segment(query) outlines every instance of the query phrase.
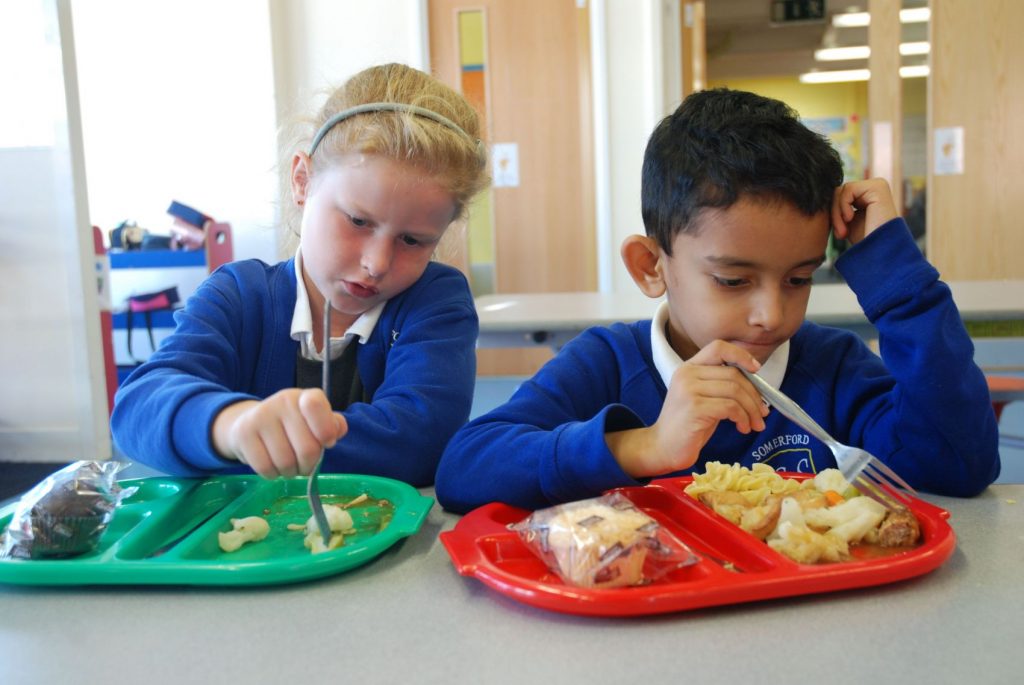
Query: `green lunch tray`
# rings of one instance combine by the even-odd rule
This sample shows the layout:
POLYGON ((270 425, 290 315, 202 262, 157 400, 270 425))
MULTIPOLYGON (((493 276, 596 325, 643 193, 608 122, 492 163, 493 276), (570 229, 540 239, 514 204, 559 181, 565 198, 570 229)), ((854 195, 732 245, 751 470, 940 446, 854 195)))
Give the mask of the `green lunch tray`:
MULTIPOLYGON (((54 559, 0 559, 0 582, 25 585, 155 584, 167 585, 263 585, 303 581, 335 574, 367 563, 401 539, 418 532, 434 502, 406 483, 386 478, 344 474, 320 474, 319 483, 323 503, 342 505, 365 493, 370 499, 349 509, 357 532, 345 536, 342 547, 313 555, 304 545, 304 532, 287 529, 288 524, 305 524, 311 515, 304 478, 268 480, 255 476, 226 476, 198 479, 159 477, 120 481, 124 488, 135 486, 139 489, 120 503, 94 551, 74 557, 54 559), (217 533, 232 530, 230 519, 261 515, 271 525, 268 537, 229 553, 220 550, 217 533)), ((0 532, 7 529, 17 503, 0 509, 0 532)))

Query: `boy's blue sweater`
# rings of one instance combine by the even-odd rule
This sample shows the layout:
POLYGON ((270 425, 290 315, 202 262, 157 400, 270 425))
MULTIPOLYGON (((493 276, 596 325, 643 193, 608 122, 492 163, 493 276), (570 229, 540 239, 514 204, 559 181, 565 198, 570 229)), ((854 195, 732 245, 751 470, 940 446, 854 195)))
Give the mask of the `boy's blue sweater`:
MULTIPOLYGON (((985 377, 973 361, 973 346, 948 290, 915 245, 902 219, 896 219, 873 232, 841 257, 837 265, 879 334, 881 359, 854 333, 805 322, 792 339, 787 370, 781 388, 839 441, 865 448, 890 465, 914 487, 942 494, 965 496, 977 494, 999 476, 998 432, 985 377)), ((652 425, 658 417, 667 391, 651 357, 650 320, 589 329, 570 342, 504 405, 470 423, 458 432, 443 455, 435 484, 439 502, 449 510, 464 512, 493 500, 530 509, 595 496, 610 488, 640 484, 621 470, 605 443, 604 433, 652 425)), ((691 471, 703 472, 706 461, 744 464, 766 462, 778 470, 813 472, 836 465, 829 449, 773 409, 762 432, 742 435, 731 422, 721 422, 691 471)))
MULTIPOLYGON (((249 469, 215 454, 211 440, 212 421, 224 406, 244 399, 261 399, 295 385, 299 343, 289 336, 296 296, 294 259, 271 266, 255 259, 226 264, 206 279, 175 317, 176 329, 145 364, 135 370, 118 390, 111 423, 115 443, 129 458, 174 475, 195 476, 249 469)), ((349 428, 347 435, 324 454, 323 471, 373 474, 395 478, 419 486, 431 484, 444 445, 469 416, 475 379, 475 344, 479 326, 472 297, 463 274, 450 267, 432 262, 417 282, 387 303, 370 338, 358 347, 357 360, 360 377, 371 402, 351 404, 344 412, 349 428)))

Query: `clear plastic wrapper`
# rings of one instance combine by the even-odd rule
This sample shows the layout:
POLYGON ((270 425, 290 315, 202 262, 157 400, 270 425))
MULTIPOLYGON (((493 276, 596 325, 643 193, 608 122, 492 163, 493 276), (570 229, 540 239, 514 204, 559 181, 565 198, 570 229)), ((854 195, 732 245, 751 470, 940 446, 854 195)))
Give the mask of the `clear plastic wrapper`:
POLYGON ((0 546, 0 558, 34 559, 77 556, 94 550, 121 500, 135 492, 136 488, 121 488, 115 478, 117 473, 127 467, 128 463, 113 461, 77 461, 46 478, 21 497, 17 504, 0 546))
POLYGON ((652 518, 635 507, 631 501, 620 493, 611 493, 600 497, 560 505, 536 511, 524 520, 510 526, 531 550, 536 554, 567 584, 588 588, 612 588, 647 584, 655 581, 671 571, 696 562, 697 558, 681 541, 652 518))

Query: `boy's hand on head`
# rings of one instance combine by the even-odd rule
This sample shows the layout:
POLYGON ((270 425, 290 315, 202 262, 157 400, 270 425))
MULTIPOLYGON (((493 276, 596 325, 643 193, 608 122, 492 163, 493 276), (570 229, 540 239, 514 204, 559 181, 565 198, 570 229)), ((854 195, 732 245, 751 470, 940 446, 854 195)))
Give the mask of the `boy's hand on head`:
POLYGON ((899 215, 895 205, 889 185, 884 179, 875 178, 845 183, 836 190, 831 212, 832 225, 836 238, 847 239, 853 244, 857 243, 877 228, 899 215))
POLYGON ((308 389, 290 388, 278 392, 262 401, 243 401, 226 407, 215 419, 212 430, 214 447, 218 453, 227 458, 235 459, 250 466, 259 475, 268 479, 306 475, 312 472, 323 448, 330 448, 347 433, 347 422, 342 415, 334 412, 322 390, 315 388, 308 389))
POLYGON ((734 365, 756 373, 761 364, 748 352, 737 346, 719 340, 707 345, 679 368, 673 376, 660 415, 651 427, 606 434, 606 441, 623 470, 634 478, 652 477, 688 468, 696 462, 702 449, 722 420, 732 421, 741 433, 765 429, 764 418, 769 411, 755 388, 734 365))

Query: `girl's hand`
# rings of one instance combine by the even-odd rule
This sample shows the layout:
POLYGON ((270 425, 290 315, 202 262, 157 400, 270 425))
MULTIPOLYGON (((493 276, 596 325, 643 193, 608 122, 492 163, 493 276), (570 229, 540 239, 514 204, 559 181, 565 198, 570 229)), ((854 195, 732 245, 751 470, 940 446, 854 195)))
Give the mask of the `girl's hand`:
POLYGON ((856 244, 880 226, 899 215, 888 184, 884 179, 875 178, 866 180, 845 183, 836 190, 831 212, 833 231, 838 239, 849 239, 852 244, 856 244))
POLYGON ((278 392, 262 401, 244 401, 227 406, 215 419, 212 430, 214 447, 224 458, 235 459, 250 466, 260 476, 270 479, 280 476, 289 477, 311 473, 319 458, 322 449, 332 447, 347 433, 347 422, 341 414, 332 411, 329 401, 321 389, 315 388, 306 389, 290 388, 278 392))
POLYGON ((625 472, 635 478, 652 477, 688 468, 696 462, 702 449, 722 420, 732 421, 741 433, 765 429, 764 417, 769 413, 758 392, 739 370, 725 364, 734 364, 755 373, 761 365, 750 353, 737 346, 719 340, 707 345, 675 372, 659 417, 651 427, 606 434, 606 443, 625 472))

